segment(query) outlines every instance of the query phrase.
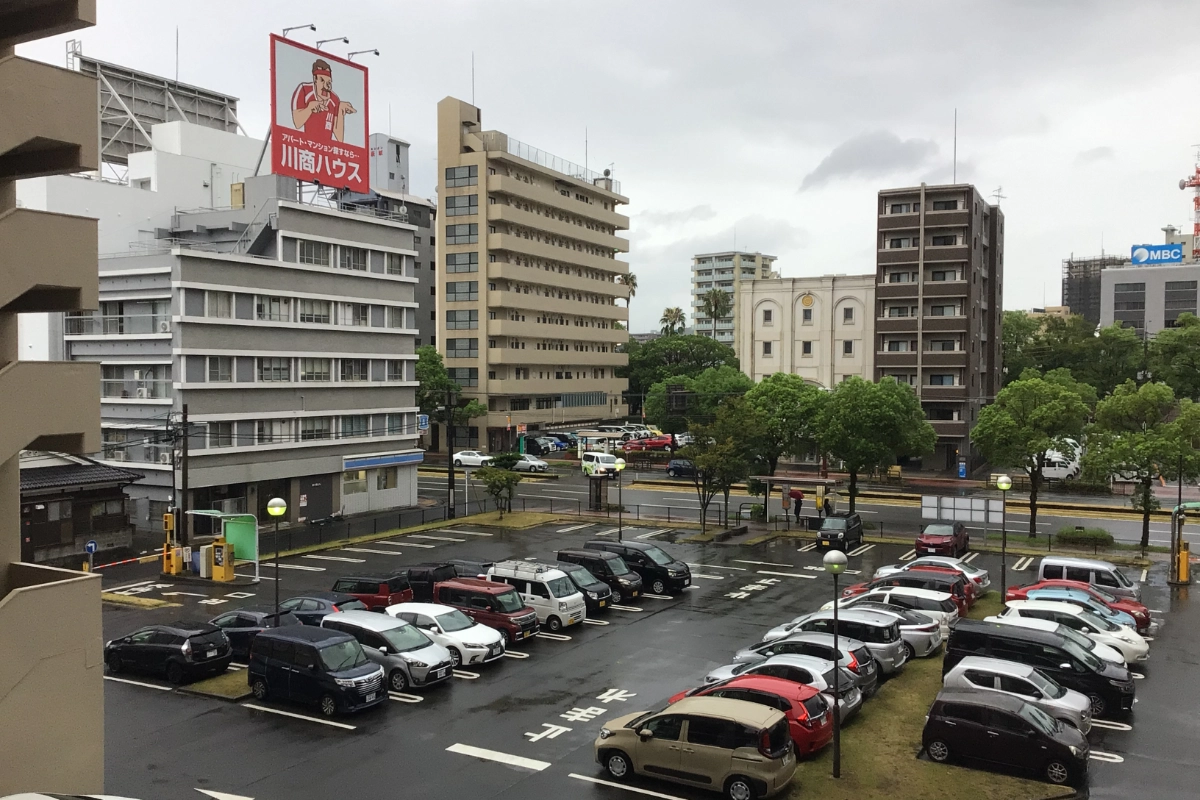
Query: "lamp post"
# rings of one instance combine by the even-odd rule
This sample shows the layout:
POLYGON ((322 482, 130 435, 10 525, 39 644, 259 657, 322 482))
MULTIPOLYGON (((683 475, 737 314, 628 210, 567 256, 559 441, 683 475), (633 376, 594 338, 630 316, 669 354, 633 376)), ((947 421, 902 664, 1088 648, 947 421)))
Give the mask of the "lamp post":
POLYGON ((1006 592, 1006 584, 1007 580, 1006 569, 1006 554, 1007 540, 1006 517, 1006 494, 1012 485, 1012 480, 1008 475, 1004 474, 999 476, 996 481, 996 485, 1002 494, 1002 548, 1001 579, 1001 601, 1003 602, 1006 592))
POLYGON ((618 542, 622 541, 623 529, 623 494, 622 489, 623 487, 622 474, 626 464, 625 460, 621 458, 617 458, 614 465, 617 473, 618 481, 618 501, 619 511, 618 542))
POLYGON ((839 576, 847 567, 847 556, 843 551, 829 550, 823 558, 824 569, 833 576, 833 588, 834 598, 833 611, 834 615, 833 644, 835 667, 833 671, 834 677, 833 740, 833 767, 832 774, 834 778, 840 778, 841 767, 840 756, 840 675, 839 622, 839 576))
POLYGON ((281 498, 277 497, 268 501, 267 506, 268 513, 274 520, 274 545, 275 553, 274 558, 275 610, 277 620, 279 613, 279 542, 278 537, 280 517, 287 513, 287 502, 281 498))

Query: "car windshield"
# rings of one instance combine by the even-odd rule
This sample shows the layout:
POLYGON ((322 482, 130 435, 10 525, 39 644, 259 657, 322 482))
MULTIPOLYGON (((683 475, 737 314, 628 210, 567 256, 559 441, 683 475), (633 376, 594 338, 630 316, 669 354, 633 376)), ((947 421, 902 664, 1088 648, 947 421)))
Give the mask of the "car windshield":
POLYGON ((660 549, 655 547, 649 547, 644 551, 645 555, 649 558, 656 564, 660 566, 664 566, 673 562, 673 560, 670 556, 660 549))
POLYGON ((509 590, 493 596, 498 609, 503 612, 510 613, 518 612, 524 608, 524 604, 515 590, 509 590))
POLYGON ((746 664, 742 664, 737 666, 733 669, 731 674, 735 676, 740 675, 754 668, 762 666, 761 664, 750 663, 746 664))
POLYGON ((1102 662, 1097 656, 1081 647, 1072 640, 1069 640, 1064 643, 1064 650, 1070 655, 1075 658, 1094 671, 1100 671, 1102 668, 1102 662))
POLYGON ((658 711, 649 711, 635 718, 625 725, 627 729, 637 730, 643 722, 658 713, 658 711))
POLYGON ((1030 704, 1026 703, 1021 706, 1018 713, 1021 717, 1032 724, 1036 728, 1044 733, 1050 734, 1059 729, 1060 723, 1040 709, 1030 704))
POLYGON ((427 646, 432 642, 421 630, 412 625, 407 624, 402 627, 395 628, 382 632, 382 636, 388 643, 393 652, 399 653, 419 649, 427 646))
POLYGON ((1034 669, 1029 676, 1029 679, 1040 692, 1047 697, 1053 699, 1057 699, 1065 695, 1066 690, 1051 679, 1034 669))
POLYGON ((1106 603, 1112 604, 1118 602, 1117 598, 1111 594, 1096 588, 1092 587, 1090 592, 1106 603))
POLYGON ((924 534, 928 536, 946 536, 948 537, 953 535, 953 530, 952 526, 944 525, 929 525, 924 529, 924 534))
POLYGON ((601 588, 605 585, 600 583, 585 567, 573 567, 566 571, 576 584, 586 589, 594 589, 601 588))
POLYGON ((444 632, 455 632, 471 628, 475 623, 468 617, 457 609, 437 616, 436 620, 444 632))
POLYGON ((1113 572, 1118 582, 1125 588, 1133 588, 1134 584, 1125 576, 1123 572, 1118 569, 1114 569, 1113 572))
POLYGON ((550 579, 547 584, 552 595, 556 598, 565 598, 577 593, 577 590, 567 577, 550 579))
POLYGON ((610 555, 604 557, 609 569, 613 575, 620 576, 631 574, 631 571, 623 560, 618 556, 610 555))
POLYGON ((368 662, 362 647, 355 640, 348 640, 327 646, 318 650, 322 662, 327 669, 334 672, 364 665, 368 662))
POLYGON ((338 603, 335 605, 340 611, 363 610, 367 610, 366 604, 356 598, 354 599, 338 603))
POLYGON ((1104 619, 1098 615, 1083 610, 1078 616, 1082 620, 1091 626, 1101 631, 1110 632, 1115 632, 1120 630, 1121 626, 1115 624, 1108 620, 1104 619))
POLYGON ((615 456, 607 454, 600 454, 596 456, 596 462, 604 464, 615 464, 616 460, 615 456))
POLYGON ((1058 627, 1057 632, 1069 641, 1078 647, 1089 652, 1095 648, 1095 642, 1078 631, 1061 624, 1058 627))
POLYGON ((847 523, 846 518, 826 517, 821 526, 821 530, 845 530, 847 523))

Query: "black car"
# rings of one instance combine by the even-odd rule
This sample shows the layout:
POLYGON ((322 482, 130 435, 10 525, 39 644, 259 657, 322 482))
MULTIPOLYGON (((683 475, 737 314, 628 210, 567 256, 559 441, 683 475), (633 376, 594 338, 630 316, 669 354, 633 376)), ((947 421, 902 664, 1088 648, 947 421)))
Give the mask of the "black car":
POLYGON ((578 446, 578 437, 572 433, 567 433, 545 433, 544 436, 549 438, 556 439, 567 444, 569 450, 575 450, 578 446))
POLYGON ((179 684, 190 678, 215 675, 225 672, 234 656, 229 641, 220 628, 205 622, 175 622, 168 624, 143 627, 126 636, 108 642, 104 647, 105 661, 110 673, 116 674, 126 670, 165 675, 172 684, 179 684))
POLYGON ((560 561, 549 565, 564 572, 584 597, 587 615, 590 617, 607 608, 613 603, 612 592, 608 585, 597 578, 585 567, 575 563, 560 561))
POLYGON ((584 544, 586 549, 610 552, 621 556, 631 569, 641 577, 644 585, 654 594, 677 593, 682 591, 691 584, 690 570, 686 564, 673 558, 656 545, 644 542, 632 541, 619 542, 600 540, 593 540, 584 544))
POLYGON ((558 551, 557 556, 559 562, 578 565, 583 567, 596 578, 606 584, 611 592, 611 602, 618 604, 630 598, 635 598, 642 592, 643 582, 641 576, 631 570, 619 555, 602 551, 583 549, 567 549, 558 551))
POLYGON ((673 459, 668 462, 667 469, 667 475, 672 478, 677 477, 694 477, 696 473, 695 467, 692 461, 685 459, 673 459))
POLYGON ((281 610, 290 612, 305 625, 319 626, 322 618, 327 614, 353 610, 367 610, 366 604, 352 595, 340 592, 315 591, 302 596, 292 597, 280 603, 281 610))
POLYGON ((458 578, 479 578, 486 575, 493 565, 494 567, 494 562, 475 558, 457 558, 450 559, 446 562, 454 567, 458 578))
POLYGON ((1086 778, 1089 754, 1089 741, 1078 729, 1053 718, 1040 709, 1014 696, 992 692, 967 692, 944 690, 939 693, 928 712, 922 738, 923 747, 931 760, 941 763, 957 759, 976 761, 1032 772, 1052 784, 1080 786, 1086 778))
POLYGON ((537 437, 526 437, 524 441, 525 443, 525 453, 536 456, 547 456, 559 451, 559 448, 554 444, 560 440, 545 436, 537 437))
POLYGON ((386 702, 389 696, 385 689, 383 669, 369 660, 359 642, 349 634, 324 628, 300 625, 266 630, 253 639, 247 671, 247 682, 256 700, 263 700, 271 697, 318 706, 325 716, 362 710, 386 702))
POLYGON ((240 659, 248 659, 251 640, 265 629, 303 624, 297 616, 281 608, 281 612, 277 615, 273 606, 258 606, 227 612, 211 620, 211 624, 223 630, 231 645, 234 657, 240 659))
POLYGON ((436 583, 457 578, 458 574, 454 565, 449 562, 437 562, 420 564, 406 568, 408 578, 413 594, 413 601, 418 602, 433 602, 433 590, 436 583))
POLYGON ((835 513, 824 518, 817 536, 817 545, 820 550, 846 550, 860 546, 863 542, 863 526, 861 518, 858 513, 835 513))
POLYGON ((1134 682, 1128 669, 1099 658, 1067 638, 1056 633, 1010 625, 960 618, 951 630, 943 663, 943 676, 964 657, 971 655, 1011 661, 1034 667, 1062 685, 1087 695, 1091 701, 1093 717, 1110 718, 1132 710, 1135 697, 1134 682))

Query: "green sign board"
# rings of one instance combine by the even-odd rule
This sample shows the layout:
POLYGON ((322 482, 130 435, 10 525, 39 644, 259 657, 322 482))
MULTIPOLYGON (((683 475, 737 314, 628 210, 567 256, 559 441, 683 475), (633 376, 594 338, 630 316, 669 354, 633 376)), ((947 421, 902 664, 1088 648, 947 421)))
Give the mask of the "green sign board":
POLYGON ((223 520, 223 527, 224 537, 233 547, 233 553, 235 560, 253 561, 258 557, 257 548, 258 544, 257 523, 254 516, 240 516, 235 518, 227 518, 223 520))

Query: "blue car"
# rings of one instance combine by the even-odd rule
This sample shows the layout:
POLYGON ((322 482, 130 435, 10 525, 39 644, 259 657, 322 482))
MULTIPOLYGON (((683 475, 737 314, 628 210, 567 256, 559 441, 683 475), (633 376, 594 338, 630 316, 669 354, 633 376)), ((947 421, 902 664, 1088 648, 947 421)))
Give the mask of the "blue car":
POLYGON ((1062 587, 1031 590, 1025 596, 1031 600, 1056 601, 1067 602, 1085 609, 1090 612, 1115 624, 1127 625, 1136 631, 1136 622, 1132 616, 1124 612, 1113 610, 1097 602, 1085 592, 1079 590, 1062 587))

